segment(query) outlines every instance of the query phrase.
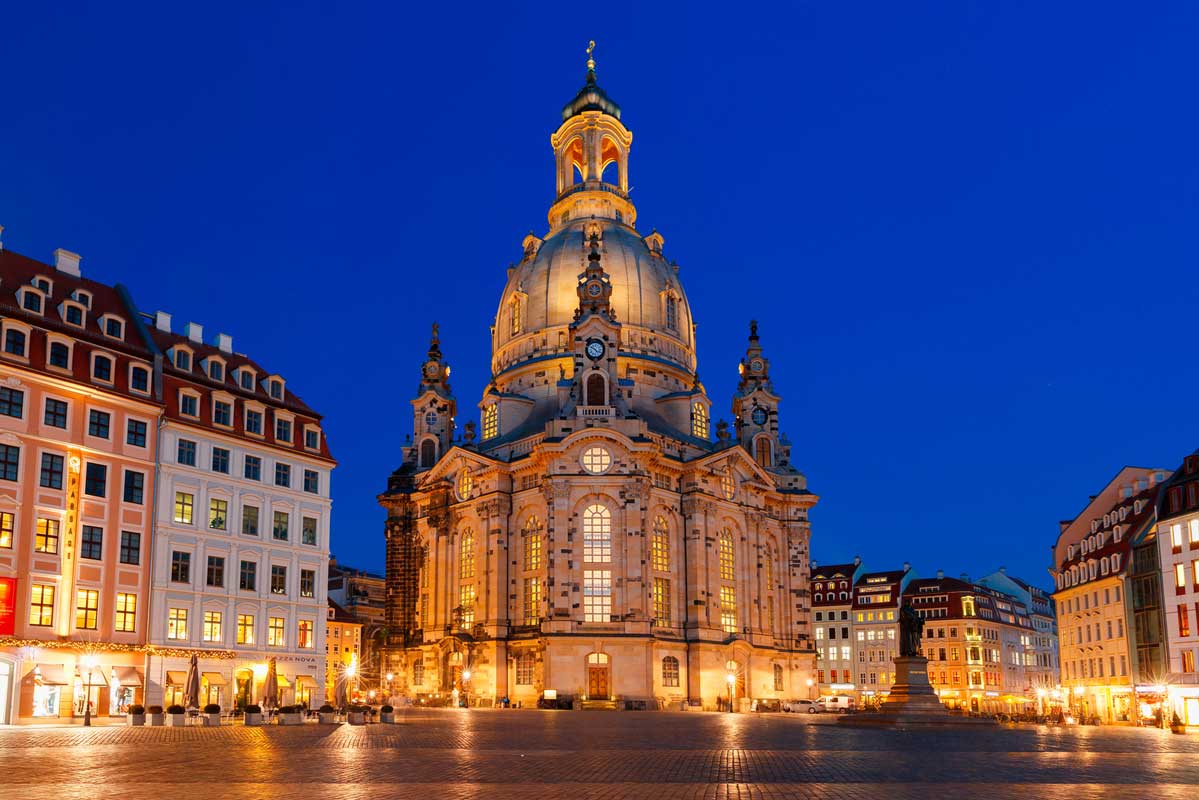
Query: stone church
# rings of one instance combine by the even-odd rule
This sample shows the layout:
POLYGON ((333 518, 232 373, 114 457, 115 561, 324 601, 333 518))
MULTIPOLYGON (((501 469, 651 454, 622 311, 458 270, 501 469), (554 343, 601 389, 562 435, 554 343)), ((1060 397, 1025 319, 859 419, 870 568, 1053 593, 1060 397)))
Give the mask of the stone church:
POLYGON ((414 438, 379 500, 387 511, 387 643, 381 673, 390 672, 392 694, 426 704, 566 704, 623 708, 746 707, 748 701, 810 696, 815 665, 809 618, 809 510, 817 500, 790 461, 789 444, 779 431, 779 403, 756 323, 752 323, 733 406, 734 426, 712 422, 711 402, 698 376, 695 327, 676 263, 666 258, 660 233, 640 234, 628 192, 631 133, 621 121, 621 108, 597 85, 594 61, 589 58, 585 85, 563 109, 561 125, 552 135, 557 191, 544 237, 526 236, 521 260, 509 269, 492 330, 492 377, 478 405, 481 423, 455 431, 457 408, 436 326, 414 399, 414 438))

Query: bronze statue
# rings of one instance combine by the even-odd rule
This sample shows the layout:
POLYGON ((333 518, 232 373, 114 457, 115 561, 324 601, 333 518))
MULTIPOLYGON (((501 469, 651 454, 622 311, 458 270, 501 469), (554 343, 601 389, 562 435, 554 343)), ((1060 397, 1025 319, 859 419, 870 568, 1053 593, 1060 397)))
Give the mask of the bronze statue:
POLYGON ((899 618, 900 636, 900 657, 918 657, 923 655, 920 646, 924 622, 909 601, 905 601, 900 610, 899 618))

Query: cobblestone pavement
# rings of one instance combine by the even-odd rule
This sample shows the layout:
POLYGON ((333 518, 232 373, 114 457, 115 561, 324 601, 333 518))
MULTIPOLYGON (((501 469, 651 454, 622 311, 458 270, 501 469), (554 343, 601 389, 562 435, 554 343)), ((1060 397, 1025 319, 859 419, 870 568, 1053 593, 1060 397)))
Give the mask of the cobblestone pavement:
POLYGON ((860 798, 864 799, 1009 798, 1191 798, 1199 795, 1199 738, 1146 729, 1015 727, 905 731, 843 728, 826 716, 654 713, 422 710, 399 714, 395 725, 246 728, 238 724, 220 728, 28 727, 0 728, 0 799, 131 798, 161 800, 244 798, 423 798, 654 798, 860 798))

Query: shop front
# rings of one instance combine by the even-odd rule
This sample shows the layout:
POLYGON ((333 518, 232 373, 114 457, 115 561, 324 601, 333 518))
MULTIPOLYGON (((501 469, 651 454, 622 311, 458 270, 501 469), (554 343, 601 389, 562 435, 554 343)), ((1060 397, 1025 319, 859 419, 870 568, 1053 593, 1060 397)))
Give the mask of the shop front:
POLYGON ((94 653, 40 649, 31 658, 16 662, 16 674, 20 675, 17 696, 17 713, 11 722, 32 722, 91 717, 120 717, 126 715, 130 706, 143 700, 143 655, 135 652, 108 652, 94 653))

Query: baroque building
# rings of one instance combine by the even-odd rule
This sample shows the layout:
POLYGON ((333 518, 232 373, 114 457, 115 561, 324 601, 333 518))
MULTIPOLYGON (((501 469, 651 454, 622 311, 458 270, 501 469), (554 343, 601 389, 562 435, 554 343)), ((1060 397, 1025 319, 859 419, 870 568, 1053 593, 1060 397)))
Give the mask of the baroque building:
POLYGON ((470 423, 456 440, 456 401, 435 329, 413 404, 415 437, 379 500, 387 512, 387 664, 394 694, 427 703, 563 702, 652 708, 806 696, 816 666, 809 628, 809 510, 815 503, 779 429, 779 402, 754 322, 732 404, 735 426, 712 425, 711 402, 698 375, 695 326, 677 265, 665 257, 660 233, 639 234, 629 191, 630 132, 621 120, 621 109, 598 85, 590 58, 585 85, 563 109, 561 126, 551 135, 557 189, 545 236, 526 235, 521 260, 509 269, 492 330, 492 375, 479 403, 481 426, 470 423))

